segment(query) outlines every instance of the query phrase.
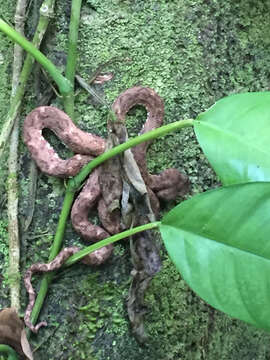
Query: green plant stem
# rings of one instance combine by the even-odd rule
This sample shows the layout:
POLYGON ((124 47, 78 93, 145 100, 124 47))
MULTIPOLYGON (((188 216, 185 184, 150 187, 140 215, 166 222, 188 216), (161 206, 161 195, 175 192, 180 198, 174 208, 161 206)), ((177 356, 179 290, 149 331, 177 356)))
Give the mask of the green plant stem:
POLYGON ((63 96, 63 101, 65 112, 74 120, 74 84, 76 67, 77 59, 77 51, 78 33, 80 17, 81 4, 82 0, 72 0, 71 14, 69 30, 69 38, 68 53, 67 60, 66 71, 65 75, 71 84, 73 91, 68 94, 63 96))
MULTIPOLYGON (((49 261, 53 260, 61 248, 67 219, 71 208, 75 193, 80 187, 82 183, 92 170, 103 162, 125 151, 126 150, 143 142, 151 140, 169 133, 183 128, 192 126, 194 122, 191 118, 188 120, 182 120, 161 127, 130 140, 104 153, 93 160, 82 169, 76 177, 68 181, 67 188, 56 232, 50 254, 49 261)), ((31 320, 33 324, 35 324, 47 293, 48 287, 53 277, 53 273, 44 275, 43 279, 42 279, 40 288, 32 313, 31 320)), ((129 234, 118 234, 110 238, 110 241, 116 241, 132 234, 132 231, 137 231, 138 228, 128 230, 129 234), (118 239, 117 235, 121 236, 118 239)), ((75 255, 78 257, 71 257, 71 261, 75 262, 85 255, 84 250, 75 255)), ((152 228, 158 226, 158 222, 147 224, 152 228)), ((96 250, 95 246, 99 246, 100 242, 92 246, 90 251, 96 250)), ((146 230, 146 228, 138 230, 141 231, 146 230)), ((87 248, 87 253, 90 252, 89 248, 87 248)))
POLYGON ((69 215, 70 209, 74 200, 75 192, 70 191, 66 191, 62 209, 59 219, 59 220, 53 244, 50 252, 49 261, 52 261, 59 252, 62 244, 62 241, 65 230, 66 223, 69 215))
MULTIPOLYGON (((64 235, 67 218, 68 218, 71 206, 74 199, 75 193, 67 190, 64 200, 63 205, 55 235, 53 244, 50 253, 48 262, 52 261, 59 252, 62 244, 62 240, 64 235)), ((44 275, 42 280, 39 292, 31 315, 31 319, 32 323, 36 323, 40 311, 47 293, 48 287, 53 277, 52 273, 44 275)))
POLYGON ((19 359, 17 354, 15 350, 14 349, 7 345, 1 344, 0 347, 0 355, 1 353, 7 355, 8 355, 8 360, 17 360, 19 359))
POLYGON ((70 83, 61 73, 53 63, 43 54, 29 41, 24 37, 22 36, 0 18, 0 30, 4 32, 8 37, 18 44, 34 57, 37 62, 39 62, 50 75, 59 87, 59 90, 62 95, 65 95, 72 91, 72 87, 70 83))
POLYGON ((188 119, 184 120, 177 121, 148 132, 144 134, 131 139, 124 143, 119 145, 104 153, 94 159, 90 162, 72 179, 68 183, 67 188, 71 191, 75 191, 81 186, 83 182, 92 171, 92 170, 98 166, 102 163, 119 154, 133 147, 142 143, 165 135, 172 132, 188 127, 193 126, 194 120, 188 119))
MULTIPOLYGON (((33 67, 34 59, 30 54, 27 54, 22 70, 20 75, 18 85, 15 94, 13 98, 3 127, 0 136, 0 159, 2 155, 5 147, 5 145, 8 140, 16 118, 18 114, 23 97, 25 92, 26 84, 33 67)), ((54 9, 55 0, 45 0, 41 7, 40 15, 39 22, 36 29, 33 40, 33 44, 35 47, 39 47, 44 34, 48 26, 49 21, 54 9)))
POLYGON ((162 223, 159 221, 148 223, 147 224, 136 227, 114 235, 98 242, 83 249, 78 252, 70 257, 65 263, 65 267, 70 266, 81 260, 83 257, 105 246, 123 239, 138 233, 144 231, 152 229, 159 227, 160 223, 161 224, 162 223))

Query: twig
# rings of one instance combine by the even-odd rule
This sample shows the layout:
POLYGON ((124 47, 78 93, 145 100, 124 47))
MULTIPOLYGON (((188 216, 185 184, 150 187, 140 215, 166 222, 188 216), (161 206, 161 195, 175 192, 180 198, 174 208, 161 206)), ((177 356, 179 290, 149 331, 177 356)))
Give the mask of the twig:
MULTIPOLYGON (((14 307, 19 314, 20 308, 20 278, 19 274, 20 251, 20 247, 18 223, 18 186, 17 175, 19 130, 19 117, 16 117, 10 140, 10 147, 8 163, 9 167, 8 188, 8 223, 9 245, 9 277, 13 280, 10 284, 10 295, 11 307, 14 307)), ((12 80, 12 88, 11 99, 13 98, 17 88, 21 69, 23 61, 23 49, 15 43, 14 48, 13 73, 12 80)), ((15 28, 20 34, 24 35, 25 16, 27 0, 18 0, 14 17, 15 21, 15 28)))
MULTIPOLYGON (((26 210, 26 215, 24 219, 23 228, 23 234, 26 233, 32 221, 34 213, 36 196, 37 184, 38 171, 36 163, 31 159, 29 168, 28 173, 28 178, 29 180, 27 186, 27 193, 28 191, 26 210)), ((41 68, 40 68, 39 64, 35 64, 34 75, 35 79, 34 81, 34 85, 36 96, 37 101, 36 102, 36 106, 48 105, 53 94, 53 91, 48 87, 41 95, 40 90, 40 72, 41 68)), ((35 0, 34 8, 34 12, 40 13, 36 5, 36 1, 35 0)), ((29 236, 28 237, 29 240, 29 236)))
MULTIPOLYGON (((6 142, 8 141, 10 134, 19 111, 22 99, 24 95, 27 81, 32 70, 32 67, 34 62, 34 58, 28 53, 25 60, 20 76, 18 85, 10 106, 6 119, 5 123, 2 129, 0 136, 0 158, 2 157, 6 142)), ((51 15, 52 17, 55 1, 56 0, 44 0, 40 10, 40 17, 39 21, 33 40, 33 45, 38 48, 46 31, 51 15)), ((1 19, 0 21, 1 23, 0 30, 4 31, 5 28, 9 28, 1 19)))
POLYGON ((78 75, 75 76, 75 77, 78 82, 82 88, 83 88, 94 97, 97 99, 100 104, 105 105, 109 110, 110 108, 110 107, 108 103, 107 103, 105 99, 101 98, 96 92, 83 78, 78 75))
POLYGON ((37 186, 37 167, 34 161, 32 159, 30 163, 30 168, 28 174, 29 178, 28 191, 28 197, 27 212, 23 225, 23 232, 25 233, 28 229, 32 221, 35 207, 36 190, 37 186))

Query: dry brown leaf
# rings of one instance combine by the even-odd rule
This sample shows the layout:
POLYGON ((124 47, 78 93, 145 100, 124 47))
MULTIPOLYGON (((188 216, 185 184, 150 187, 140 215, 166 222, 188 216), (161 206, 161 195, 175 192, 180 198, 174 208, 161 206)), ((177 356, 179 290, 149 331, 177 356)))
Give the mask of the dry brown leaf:
POLYGON ((21 335, 21 345, 24 353, 29 360, 34 360, 33 355, 31 350, 30 345, 27 338, 25 329, 23 329, 21 335))
POLYGON ((17 314, 16 310, 13 308, 4 308, 0 313, 0 344, 5 344, 10 346, 21 356, 25 359, 33 360, 33 357, 31 349, 25 334, 24 325, 17 314))

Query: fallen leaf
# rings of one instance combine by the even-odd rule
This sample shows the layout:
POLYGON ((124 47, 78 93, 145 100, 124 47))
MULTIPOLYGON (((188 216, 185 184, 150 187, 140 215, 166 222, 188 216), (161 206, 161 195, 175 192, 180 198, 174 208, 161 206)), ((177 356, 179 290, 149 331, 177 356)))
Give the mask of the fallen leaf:
POLYGON ((17 314, 16 310, 13 308, 6 308, 0 311, 0 344, 10 345, 17 353, 25 359, 33 360, 32 352, 25 333, 24 325, 17 314))

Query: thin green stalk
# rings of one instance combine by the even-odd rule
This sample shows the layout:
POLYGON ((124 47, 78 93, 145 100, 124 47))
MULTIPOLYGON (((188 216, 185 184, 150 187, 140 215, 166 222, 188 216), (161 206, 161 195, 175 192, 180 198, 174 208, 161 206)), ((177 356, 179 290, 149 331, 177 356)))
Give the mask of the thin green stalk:
POLYGON ((67 188, 71 191, 75 191, 81 186, 83 182, 92 171, 92 170, 98 166, 102 163, 119 154, 135 146, 147 141, 152 140, 158 137, 164 136, 170 132, 173 132, 180 129, 188 127, 193 126, 194 120, 190 119, 173 122, 163 126, 131 139, 126 142, 115 147, 110 150, 105 152, 91 161, 73 178, 68 182, 67 188))
POLYGON ((82 0, 73 0, 72 2, 70 23, 69 30, 69 41, 67 61, 66 70, 66 74, 65 72, 66 77, 70 82, 72 86, 73 91, 68 94, 63 96, 63 100, 65 112, 74 120, 74 84, 76 67, 77 59, 77 51, 78 33, 80 17, 81 4, 82 0))
POLYGON ((7 345, 1 344, 0 347, 0 355, 1 353, 7 355, 8 355, 8 360, 17 360, 19 359, 17 354, 15 350, 14 349, 7 345))
POLYGON ((0 30, 4 32, 8 37, 18 44, 34 57, 37 62, 39 62, 50 75, 59 87, 59 90, 62 95, 68 94, 72 89, 70 82, 66 79, 52 62, 43 54, 29 41, 18 33, 11 27, 0 18, 0 30))
MULTIPOLYGON (((50 253, 49 258, 49 262, 53 260, 56 257, 60 250, 67 220, 74 198, 75 194, 74 192, 67 191, 64 200, 56 232, 50 253)), ((47 293, 48 287, 53 277, 52 273, 45 275, 42 280, 39 292, 31 315, 31 319, 32 323, 36 323, 40 311, 47 293)))
POLYGON ((74 200, 75 192, 70 191, 66 191, 64 200, 63 205, 59 219, 58 225, 56 231, 53 244, 50 252, 49 261, 52 261, 59 252, 61 248, 63 235, 64 235, 66 223, 69 215, 70 209, 74 200))
POLYGON ((81 260, 83 257, 103 247, 118 241, 131 236, 140 232, 152 229, 159 227, 161 223, 160 221, 156 221, 139 226, 114 235, 98 242, 83 249, 78 252, 72 256, 66 261, 65 266, 70 266, 81 260))
MULTIPOLYGON (((16 118, 18 114, 23 97, 25 92, 26 84, 32 69, 34 61, 34 58, 29 54, 27 54, 21 73, 19 78, 19 82, 17 87, 16 92, 13 98, 3 127, 0 136, 0 159, 3 153, 5 145, 8 140, 16 118)), ((36 29, 33 40, 33 45, 38 48, 40 44, 49 22, 50 17, 53 12, 55 0, 44 0, 44 1, 41 7, 39 22, 36 29)))

